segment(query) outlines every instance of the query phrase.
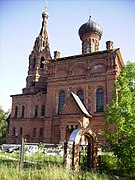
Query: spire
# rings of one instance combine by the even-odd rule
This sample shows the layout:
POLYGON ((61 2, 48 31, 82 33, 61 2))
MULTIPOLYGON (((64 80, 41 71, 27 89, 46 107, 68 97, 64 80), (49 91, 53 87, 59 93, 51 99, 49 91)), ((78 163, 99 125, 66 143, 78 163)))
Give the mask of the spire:
POLYGON ((91 15, 89 15, 88 24, 90 23, 91 19, 91 15))
POLYGON ((40 52, 43 52, 43 50, 45 54, 46 53, 45 55, 47 59, 51 59, 49 44, 48 40, 48 36, 46 28, 47 24, 47 20, 49 16, 48 17, 47 7, 47 3, 46 1, 45 9, 43 13, 42 14, 42 25, 41 30, 38 37, 37 37, 34 45, 33 50, 40 52))
MULTIPOLYGON (((43 25, 46 29, 47 20, 49 16, 47 10, 47 2, 46 0, 45 9, 45 10, 42 14, 43 21, 42 26, 43 28, 43 25)), ((41 30, 42 32, 42 29, 41 30)), ((41 33, 41 32, 40 31, 40 33, 41 33)))
POLYGON ((47 6, 45 6, 45 10, 42 14, 42 24, 40 32, 37 38, 36 38, 34 46, 32 51, 29 57, 29 62, 28 75, 26 79, 26 88, 23 89, 23 93, 26 94, 34 94, 38 92, 45 92, 47 87, 47 75, 46 66, 44 66, 45 62, 50 62, 52 59, 50 52, 49 44, 48 40, 48 36, 46 28, 48 16, 47 10, 47 6))

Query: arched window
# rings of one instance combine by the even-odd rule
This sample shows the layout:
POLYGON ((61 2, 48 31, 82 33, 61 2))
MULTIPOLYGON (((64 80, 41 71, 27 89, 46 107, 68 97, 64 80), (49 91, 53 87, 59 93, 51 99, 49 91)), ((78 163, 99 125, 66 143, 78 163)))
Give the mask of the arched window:
POLYGON ((40 64, 40 68, 43 68, 44 66, 43 61, 44 63, 44 57, 41 57, 40 64))
POLYGON ((65 95, 64 91, 61 91, 59 94, 59 98, 58 109, 58 113, 60 113, 60 111, 61 111, 63 106, 65 102, 65 95))
POLYGON ((22 106, 22 112, 21 116, 23 119, 25 112, 25 106, 22 106))
POLYGON ((78 96, 83 103, 84 100, 84 95, 82 90, 78 90, 77 93, 78 96))
POLYGON ((17 117, 18 111, 18 106, 16 106, 15 109, 15 117, 17 117))
POLYGON ((86 52, 89 53, 90 53, 90 45, 91 44, 87 43, 86 52))
POLYGON ((96 92, 96 112, 103 112, 104 108, 104 92, 102 88, 98 88, 96 92))
POLYGON ((35 68, 36 62, 36 57, 34 57, 32 65, 32 68, 35 68))
POLYGON ((34 116, 36 119, 38 116, 38 107, 39 106, 35 105, 35 109, 34 116))
POLYGON ((45 105, 42 105, 41 110, 41 116, 45 116, 45 105))

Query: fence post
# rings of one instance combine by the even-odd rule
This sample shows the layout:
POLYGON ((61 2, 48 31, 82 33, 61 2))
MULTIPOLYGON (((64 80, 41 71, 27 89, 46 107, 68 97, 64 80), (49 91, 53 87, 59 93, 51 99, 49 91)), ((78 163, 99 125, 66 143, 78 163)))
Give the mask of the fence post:
POLYGON ((25 143, 24 142, 24 138, 21 139, 21 144, 20 157, 20 169, 23 169, 24 163, 24 147, 25 143))

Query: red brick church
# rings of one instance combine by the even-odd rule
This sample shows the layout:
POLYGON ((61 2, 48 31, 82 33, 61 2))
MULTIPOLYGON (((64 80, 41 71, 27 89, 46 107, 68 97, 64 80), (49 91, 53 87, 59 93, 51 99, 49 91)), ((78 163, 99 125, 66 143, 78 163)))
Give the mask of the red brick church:
POLYGON ((104 126, 104 113, 106 109, 106 105, 111 102, 113 89, 114 81, 119 74, 121 69, 124 65, 120 50, 119 48, 115 49, 113 47, 113 41, 106 41, 106 49, 101 51, 99 49, 99 44, 102 34, 102 28, 89 17, 88 21, 81 26, 78 31, 80 39, 82 43, 82 50, 81 54, 64 57, 60 57, 60 52, 56 51, 54 53, 54 57, 51 56, 48 39, 47 28, 46 28, 48 16, 46 10, 42 14, 42 25, 41 30, 36 40, 32 51, 29 57, 29 61, 28 74, 26 80, 26 87, 22 89, 22 94, 11 95, 12 99, 12 108, 9 120, 9 126, 7 138, 7 143, 20 143, 22 137, 26 138, 28 142, 32 142, 39 143, 37 142, 50 143, 59 143, 68 140, 71 133, 74 129, 83 126, 83 120, 88 117, 90 122, 89 127, 96 133, 99 143, 103 143, 104 139, 99 132, 104 126))

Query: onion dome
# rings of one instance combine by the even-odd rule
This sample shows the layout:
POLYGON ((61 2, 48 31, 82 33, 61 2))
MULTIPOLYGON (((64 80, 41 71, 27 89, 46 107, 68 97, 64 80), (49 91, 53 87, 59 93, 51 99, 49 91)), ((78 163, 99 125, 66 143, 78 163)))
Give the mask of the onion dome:
POLYGON ((98 35, 100 40, 103 32, 101 26, 95 22, 91 20, 91 16, 89 16, 89 20, 80 27, 78 32, 80 37, 80 39, 82 39, 82 35, 84 35, 86 33, 93 33, 98 35))
POLYGON ((47 17, 49 16, 48 13, 46 9, 45 10, 42 14, 42 18, 43 17, 49 18, 47 17))

